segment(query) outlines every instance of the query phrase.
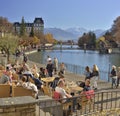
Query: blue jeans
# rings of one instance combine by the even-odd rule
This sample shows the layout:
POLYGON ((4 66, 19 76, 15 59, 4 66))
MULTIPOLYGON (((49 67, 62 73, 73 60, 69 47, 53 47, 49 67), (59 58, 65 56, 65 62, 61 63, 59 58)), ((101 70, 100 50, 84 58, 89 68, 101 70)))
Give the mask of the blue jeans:
POLYGON ((115 84, 115 87, 117 87, 117 78, 112 78, 112 88, 115 84))

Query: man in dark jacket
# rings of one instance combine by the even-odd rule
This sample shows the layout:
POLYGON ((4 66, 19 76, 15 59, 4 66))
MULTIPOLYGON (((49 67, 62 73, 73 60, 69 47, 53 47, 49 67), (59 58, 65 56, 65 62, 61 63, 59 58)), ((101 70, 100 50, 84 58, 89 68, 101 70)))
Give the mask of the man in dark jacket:
POLYGON ((54 68, 51 60, 50 59, 46 67, 48 74, 49 77, 52 77, 53 75, 53 68, 54 68))

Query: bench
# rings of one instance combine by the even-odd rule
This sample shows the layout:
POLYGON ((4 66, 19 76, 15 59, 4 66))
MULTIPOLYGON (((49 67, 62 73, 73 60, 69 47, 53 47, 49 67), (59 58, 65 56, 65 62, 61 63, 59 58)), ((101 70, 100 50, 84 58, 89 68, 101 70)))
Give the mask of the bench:
POLYGON ((0 98, 10 97, 10 85, 8 84, 0 84, 0 98))
POLYGON ((35 97, 33 90, 30 90, 25 88, 21 86, 16 86, 12 85, 12 97, 23 96, 30 96, 35 97))

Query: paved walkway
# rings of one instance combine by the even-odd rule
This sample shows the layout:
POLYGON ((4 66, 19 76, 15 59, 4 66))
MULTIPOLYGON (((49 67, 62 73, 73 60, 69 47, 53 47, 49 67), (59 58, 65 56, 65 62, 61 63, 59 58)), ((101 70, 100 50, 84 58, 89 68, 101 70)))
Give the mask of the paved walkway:
MULTIPOLYGON (((85 76, 84 75, 80 75, 72 73, 68 71, 66 71, 64 77, 65 75, 65 79, 69 82, 73 82, 72 81, 75 83, 78 81, 84 81, 85 80, 85 76)), ((116 88, 112 89, 111 87, 111 83, 110 82, 106 82, 102 80, 98 80, 98 90, 96 91, 103 91, 112 90, 110 91, 116 90, 116 88)), ((36 63, 37 66, 39 67, 43 66, 41 67, 45 67, 45 65, 43 64, 36 63)), ((29 61, 29 63, 28 61, 29 65, 33 64, 35 62, 29 61)), ((118 90, 120 88, 119 86, 118 90)), ((56 76, 56 75, 55 74, 55 76, 56 76)))
MULTIPOLYGON (((80 75, 76 74, 66 71, 65 75, 64 75, 67 81, 71 82, 71 81, 75 82, 80 81, 84 81, 85 80, 85 76, 84 75, 80 75)), ((115 89, 111 89, 111 83, 110 82, 106 82, 102 80, 99 80, 98 83, 98 90, 96 91, 107 90, 117 90, 114 88, 115 89)), ((2 54, 0 54, 0 55, 0 63, 4 62, 6 58, 5 56, 4 58, 2 54)), ((43 64, 36 63, 37 66, 39 67, 43 66, 41 67, 45 67, 45 65, 43 64)), ((33 66, 32 65, 36 62, 29 61, 28 60, 29 65, 33 66)), ((33 53, 37 51, 32 51, 33 53)), ((119 86, 118 90, 120 88, 119 86)), ((30 52, 29 53, 30 55, 30 52)))

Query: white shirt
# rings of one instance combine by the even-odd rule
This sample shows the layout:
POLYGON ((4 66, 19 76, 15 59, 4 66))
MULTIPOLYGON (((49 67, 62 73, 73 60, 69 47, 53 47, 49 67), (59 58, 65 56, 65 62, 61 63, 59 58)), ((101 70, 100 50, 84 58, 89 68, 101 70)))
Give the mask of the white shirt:
POLYGON ((36 85, 30 82, 25 82, 21 85, 25 88, 30 89, 36 92, 37 94, 38 92, 38 90, 36 85))
POLYGON ((61 94, 62 98, 67 98, 66 95, 67 94, 65 90, 62 88, 57 86, 55 89, 55 91, 61 94))

